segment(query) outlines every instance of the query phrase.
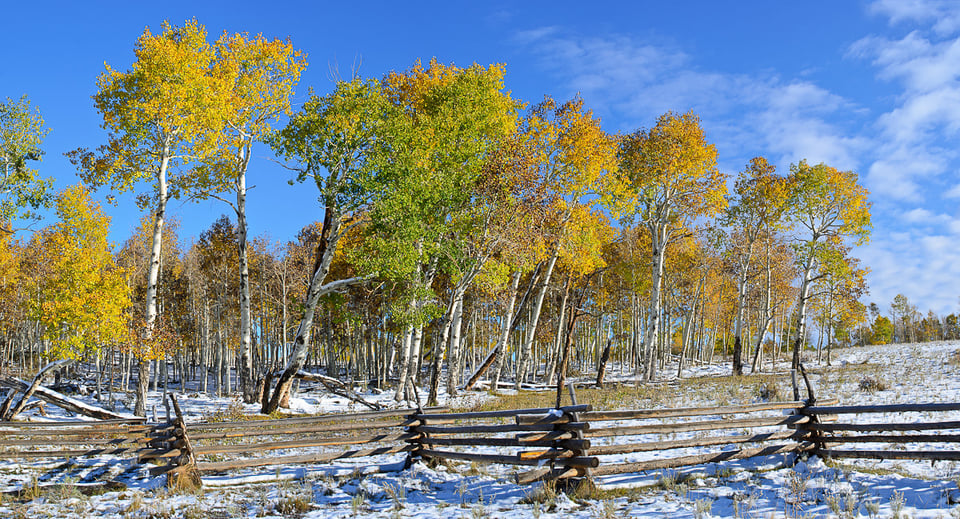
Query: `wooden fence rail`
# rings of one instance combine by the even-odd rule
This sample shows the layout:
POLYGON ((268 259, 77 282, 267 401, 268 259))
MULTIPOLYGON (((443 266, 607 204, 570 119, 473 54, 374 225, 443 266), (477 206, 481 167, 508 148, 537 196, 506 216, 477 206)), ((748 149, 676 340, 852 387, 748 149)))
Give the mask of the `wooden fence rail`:
POLYGON ((812 433, 804 427, 815 419, 799 411, 807 405, 805 401, 786 401, 733 406, 588 412, 582 415, 584 420, 589 420, 591 427, 583 433, 586 438, 594 440, 590 448, 592 454, 601 458, 599 467, 591 471, 595 476, 639 472, 648 470, 672 468, 777 454, 809 452, 817 447, 811 440, 812 433), (624 455, 636 455, 641 453, 649 453, 636 460, 624 459, 624 455), (728 434, 729 430, 742 430, 742 434, 728 434), (678 454, 669 453, 680 449, 687 450, 678 454), (609 459, 614 455, 620 456, 620 460, 609 459))
POLYGON ((934 418, 938 414, 960 411, 960 403, 840 406, 834 401, 821 401, 809 406, 805 401, 770 402, 735 406, 629 410, 593 410, 590 405, 452 413, 441 407, 424 410, 406 409, 296 418, 194 423, 186 423, 175 398, 171 398, 176 416, 169 422, 154 424, 114 419, 91 422, 0 422, 0 455, 25 459, 106 456, 135 458, 138 463, 154 460, 167 463, 151 470, 156 474, 194 474, 198 483, 201 474, 272 465, 329 463, 338 460, 406 454, 407 464, 421 459, 506 464, 521 468, 514 478, 521 484, 542 480, 620 474, 791 453, 802 453, 834 458, 960 460, 960 420, 934 418), (875 415, 874 421, 863 421, 859 415, 875 415))
POLYGON ((929 415, 960 410, 960 403, 933 403, 919 404, 906 404, 843 406, 815 405, 800 411, 815 420, 805 426, 817 446, 814 453, 824 458, 899 459, 928 460, 960 460, 960 453, 955 444, 960 442, 960 420, 921 420, 917 417, 909 421, 889 421, 894 416, 909 413, 922 413, 929 415), (882 421, 861 421, 824 424, 821 416, 882 415, 882 421), (878 448, 838 449, 834 448, 844 444, 896 446, 898 448, 878 448), (901 434, 905 431, 942 431, 942 434, 901 434), (928 449, 931 444, 942 448, 928 449))
POLYGON ((142 424, 142 420, 104 420, 83 422, 0 422, 0 455, 10 458, 32 459, 37 458, 57 458, 86 457, 106 455, 117 456, 135 456, 155 450, 151 444, 156 440, 153 434, 155 426, 142 424))
MULTIPOLYGON (((582 431, 589 429, 589 424, 580 420, 577 414, 591 410, 589 405, 574 405, 558 408, 533 408, 512 410, 433 414, 421 413, 410 416, 418 423, 409 428, 409 432, 417 436, 410 441, 415 447, 411 454, 415 458, 438 460, 451 460, 503 464, 525 467, 544 467, 564 473, 583 474, 586 468, 598 466, 598 459, 584 454, 590 443, 582 438, 582 431), (502 447, 518 447, 512 454, 501 453, 502 447), (470 452, 454 451, 451 447, 474 447, 470 452), (475 452, 485 449, 489 452, 475 452)), ((520 474, 517 481, 524 481, 524 475, 520 474)))

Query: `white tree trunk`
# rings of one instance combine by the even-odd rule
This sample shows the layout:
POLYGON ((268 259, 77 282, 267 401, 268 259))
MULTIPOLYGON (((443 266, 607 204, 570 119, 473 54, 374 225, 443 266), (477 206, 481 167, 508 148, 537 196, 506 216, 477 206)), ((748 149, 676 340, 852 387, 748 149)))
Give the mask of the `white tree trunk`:
POLYGON ((255 382, 253 378, 252 334, 251 323, 251 307, 249 281, 249 272, 247 246, 246 191, 245 173, 249 159, 248 152, 250 143, 244 143, 239 150, 238 167, 236 182, 236 203, 239 276, 240 314, 240 350, 241 354, 238 385, 245 403, 252 403, 255 398, 255 382))
POLYGON ((743 269, 739 273, 737 283, 737 305, 734 326, 734 347, 732 365, 733 375, 738 376, 742 375, 743 368, 742 353, 742 332, 747 295, 747 269, 749 265, 749 254, 748 259, 739 266, 743 269))
POLYGON ((414 331, 413 326, 409 325, 404 330, 401 349, 400 370, 398 384, 396 389, 395 400, 399 402, 403 401, 405 397, 407 381, 410 373, 410 360, 412 353, 412 348, 414 331))
POLYGON ((791 366, 792 369, 798 369, 800 362, 800 349, 805 337, 805 330, 807 303, 809 298, 809 294, 812 279, 813 263, 813 259, 808 259, 804 265, 803 275, 798 304, 798 315, 796 327, 797 333, 793 346, 793 358, 791 366))
POLYGON ((558 319, 557 330, 553 348, 549 354, 548 362, 546 369, 547 384, 551 386, 554 382, 556 374, 556 366, 560 359, 562 343, 565 327, 566 311, 569 295, 570 275, 568 277, 560 307, 560 313, 558 319))
POLYGON ((518 391, 526 373, 526 371, 532 360, 532 346, 536 332, 546 291, 548 287, 554 267, 559 256, 558 248, 554 250, 552 255, 548 262, 546 270, 531 311, 530 321, 527 326, 526 334, 522 343, 518 358, 515 386, 518 391))
POLYGON ((459 382, 463 356, 461 350, 462 322, 462 313, 463 301, 461 297, 456 307, 453 317, 453 321, 451 325, 451 333, 449 350, 448 373, 446 388, 449 396, 456 396, 459 382))
POLYGON ((655 361, 660 328, 661 308, 661 293, 662 289, 665 251, 665 240, 661 239, 661 230, 656 230, 652 235, 653 262, 652 267, 650 311, 650 324, 646 330, 645 345, 645 359, 646 363, 645 380, 649 382, 654 380, 657 366, 655 361))
MULTIPOLYGON (((157 173, 157 203, 154 216, 154 224, 151 248, 146 295, 145 324, 144 336, 147 341, 152 340, 154 327, 158 313, 157 304, 158 285, 161 261, 162 247, 162 233, 165 220, 165 213, 168 195, 167 174, 170 158, 170 152, 169 145, 165 145, 161 153, 161 161, 157 173)), ((141 358, 138 361, 138 376, 134 414, 138 416, 146 416, 146 400, 149 378, 149 360, 141 358)))
POLYGON ((511 278, 510 295, 504 314, 498 341, 491 355, 495 355, 494 364, 490 367, 493 371, 491 378, 491 390, 496 392, 499 381, 499 377, 508 344, 510 332, 512 328, 512 321, 514 317, 514 309, 516 302, 521 272, 516 270, 511 278))
POLYGON ((341 217, 339 210, 333 203, 328 203, 325 212, 324 225, 318 247, 316 260, 306 296, 303 314, 295 336, 293 348, 284 371, 279 378, 273 393, 262 408, 262 413, 269 414, 278 408, 283 397, 288 393, 296 375, 303 366, 306 360, 316 307, 322 295, 336 289, 339 286, 346 286, 359 280, 359 278, 341 280, 325 285, 323 283, 329 271, 340 235, 341 217))
POLYGON ((419 403, 414 386, 416 385, 418 380, 420 355, 422 345, 423 331, 423 324, 415 328, 412 337, 410 350, 409 367, 407 372, 406 383, 404 387, 406 400, 412 402, 419 403))

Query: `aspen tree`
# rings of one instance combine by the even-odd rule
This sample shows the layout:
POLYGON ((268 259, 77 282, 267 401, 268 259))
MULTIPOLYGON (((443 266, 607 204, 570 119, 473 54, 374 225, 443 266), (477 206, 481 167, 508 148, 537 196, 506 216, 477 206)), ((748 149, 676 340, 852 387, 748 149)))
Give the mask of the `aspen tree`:
MULTIPOLYGON (((219 146, 215 129, 219 127, 223 108, 220 87, 214 82, 210 70, 216 52, 207 41, 205 28, 194 19, 179 28, 164 22, 162 32, 156 36, 147 28, 138 40, 134 53, 136 58, 130 70, 122 72, 107 65, 97 82, 98 91, 94 98, 95 105, 103 120, 102 127, 109 132, 106 143, 94 151, 79 149, 67 154, 78 168, 84 183, 95 188, 107 186, 115 193, 133 191, 143 182, 150 187, 137 195, 137 203, 143 209, 152 208, 154 225, 143 323, 148 341, 157 315, 156 301, 162 245, 162 234, 168 202, 190 193, 193 186, 204 183, 204 170, 197 167, 212 156, 219 146)), ((139 359, 135 414, 144 416, 150 364, 148 359, 139 359)))
POLYGON ((238 383, 245 402, 253 403, 255 387, 252 345, 251 300, 249 281, 248 234, 246 202, 248 189, 246 179, 254 144, 265 140, 271 132, 271 124, 281 116, 290 113, 289 99, 306 63, 301 53, 288 42, 280 40, 267 40, 261 36, 251 37, 244 34, 224 34, 215 44, 216 56, 211 69, 211 74, 217 86, 222 89, 219 93, 223 100, 221 147, 217 163, 212 166, 213 178, 194 187, 201 196, 213 196, 225 202, 234 210, 237 220, 237 249, 239 276, 240 318, 240 361, 238 383), (220 195, 225 192, 231 192, 235 198, 229 199, 220 195))
POLYGON ((262 411, 269 414, 278 408, 282 399, 289 391, 297 372, 303 368, 309 349, 317 304, 323 295, 344 288, 360 279, 327 281, 327 277, 340 240, 346 231, 357 222, 357 214, 368 207, 381 192, 379 175, 383 170, 385 154, 389 149, 383 139, 392 132, 396 119, 378 81, 355 80, 339 82, 333 93, 322 97, 313 95, 283 130, 272 137, 269 143, 282 157, 296 161, 297 181, 312 180, 318 190, 324 214, 311 263, 313 267, 307 269, 307 285, 304 295, 303 316, 300 321, 286 366, 273 391, 263 400, 262 411))
POLYGON ((788 215, 799 232, 793 246, 801 273, 801 282, 796 311, 796 333, 792 346, 792 368, 797 369, 800 363, 800 348, 804 338, 807 310, 813 282, 829 273, 831 269, 843 265, 847 240, 854 246, 868 242, 871 227, 870 208, 866 189, 859 185, 856 173, 849 171, 841 171, 822 163, 812 166, 805 161, 791 166, 790 182, 792 190, 788 215))
POLYGON ((47 266, 46 275, 38 279, 37 291, 43 295, 33 307, 34 318, 44 326, 44 337, 51 346, 50 357, 57 359, 66 358, 81 359, 91 354, 96 354, 102 345, 120 341, 126 331, 127 319, 127 308, 130 303, 126 272, 116 264, 107 238, 110 218, 103 213, 99 205, 90 199, 88 191, 79 185, 63 190, 56 198, 56 212, 60 221, 46 228, 35 236, 44 262, 47 266))
POLYGON ((44 138, 49 132, 38 110, 32 108, 27 97, 23 96, 17 102, 7 98, 5 102, 0 102, 0 233, 8 234, 14 231, 13 220, 34 220, 38 218, 32 211, 48 204, 53 180, 42 178, 37 171, 28 166, 28 161, 39 161, 43 153, 40 146, 44 138))
POLYGON ((698 117, 692 112, 677 114, 671 112, 660 116, 654 128, 640 130, 623 138, 621 142, 619 171, 614 180, 609 183, 605 197, 613 213, 619 216, 627 223, 638 221, 649 233, 652 252, 651 291, 644 349, 646 364, 644 376, 647 381, 655 378, 656 341, 660 333, 664 266, 669 245, 685 234, 695 220, 716 215, 726 206, 726 187, 724 175, 717 168, 715 147, 707 142, 698 117))
POLYGON ((731 237, 729 241, 728 254, 736 275, 737 303, 734 323, 733 374, 738 376, 743 374, 743 362, 742 353, 743 347, 742 330, 744 322, 750 278, 758 274, 750 274, 754 267, 755 249, 762 237, 778 230, 784 225, 782 221, 788 194, 787 185, 784 178, 775 175, 775 167, 762 157, 755 157, 748 163, 746 168, 740 172, 735 182, 735 190, 736 198, 728 208, 721 221, 730 227, 731 237))

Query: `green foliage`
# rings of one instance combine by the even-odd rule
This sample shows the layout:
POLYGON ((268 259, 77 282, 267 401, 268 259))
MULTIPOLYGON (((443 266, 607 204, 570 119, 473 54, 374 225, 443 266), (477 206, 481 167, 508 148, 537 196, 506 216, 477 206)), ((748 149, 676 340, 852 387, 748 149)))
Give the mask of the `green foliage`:
POLYGON ((0 104, 0 231, 10 233, 12 221, 19 219, 33 219, 37 217, 31 211, 46 205, 49 200, 52 179, 41 178, 38 172, 28 166, 28 161, 40 161, 43 153, 40 148, 43 138, 49 133, 38 110, 32 109, 29 100, 24 96, 15 102, 8 97, 5 102, 0 104))
POLYGON ((384 127, 385 133, 382 145, 390 152, 384 155, 380 171, 390 182, 382 184, 385 195, 378 198, 371 208, 365 239, 352 255, 361 272, 377 272, 399 290, 393 308, 401 322, 422 323, 437 311, 427 302, 437 300, 430 287, 437 268, 454 273, 463 269, 464 261, 471 261, 465 245, 478 220, 472 218, 478 183, 482 177, 487 159, 515 128, 517 105, 503 89, 503 69, 499 66, 482 67, 477 64, 465 69, 432 61, 426 68, 418 63, 409 71, 389 74, 382 82, 383 94, 397 118, 384 127))
POLYGON ((322 204, 337 207, 341 213, 349 213, 364 206, 383 190, 386 159, 389 155, 389 136, 399 114, 387 101, 377 80, 340 81, 333 92, 323 97, 312 94, 301 110, 294 115, 283 130, 270 135, 268 142, 281 157, 297 160, 298 181, 302 182, 309 178, 313 179, 320 193, 322 204))
POLYGON ((894 327, 892 322, 885 316, 877 316, 871 327, 872 340, 871 344, 887 344, 892 341, 894 333, 894 327))

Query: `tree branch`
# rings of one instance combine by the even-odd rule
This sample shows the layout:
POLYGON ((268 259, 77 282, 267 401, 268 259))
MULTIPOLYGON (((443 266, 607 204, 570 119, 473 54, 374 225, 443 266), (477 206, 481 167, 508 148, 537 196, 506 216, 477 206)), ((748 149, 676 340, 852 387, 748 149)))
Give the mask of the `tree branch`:
POLYGON ((377 273, 372 273, 366 275, 343 279, 331 282, 324 285, 318 290, 318 297, 322 297, 330 293, 336 292, 340 292, 353 285, 361 283, 376 277, 377 273))

